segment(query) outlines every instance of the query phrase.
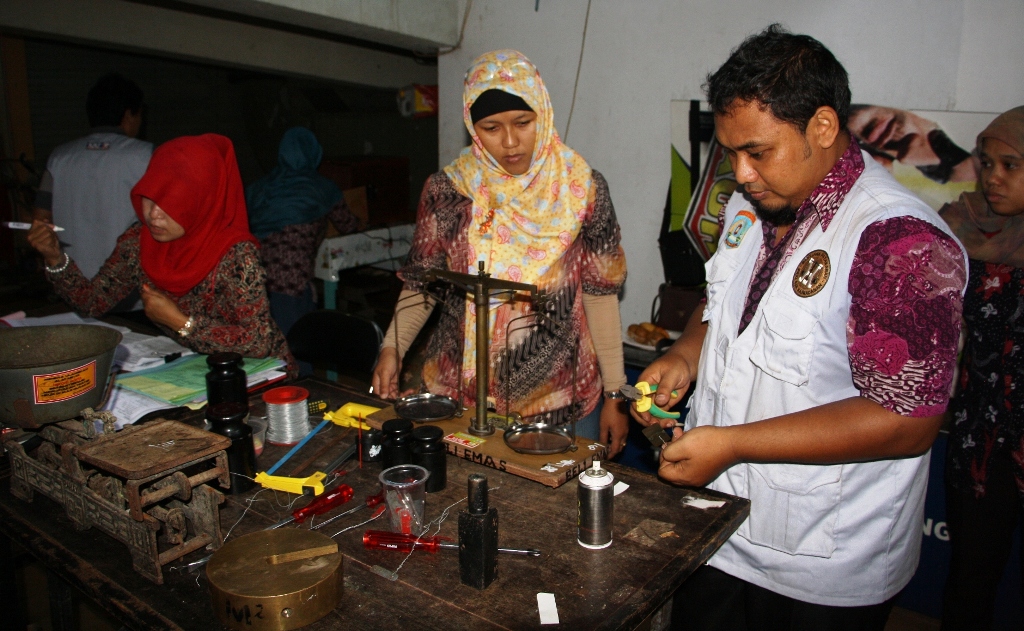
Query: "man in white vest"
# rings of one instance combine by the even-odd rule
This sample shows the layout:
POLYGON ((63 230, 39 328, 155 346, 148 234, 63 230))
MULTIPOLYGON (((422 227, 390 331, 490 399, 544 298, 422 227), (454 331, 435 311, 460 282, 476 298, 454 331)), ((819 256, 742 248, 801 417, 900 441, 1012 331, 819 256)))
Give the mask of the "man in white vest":
MULTIPOLYGON (((715 120, 717 140, 728 152, 739 186, 720 216, 722 238, 707 266, 707 300, 669 351, 645 370, 639 378, 659 386, 655 403, 671 408, 695 380, 684 431, 678 428, 662 453, 659 476, 673 483, 702 486, 751 499, 750 516, 732 537, 677 591, 672 621, 677 629, 883 629, 893 601, 917 569, 930 450, 947 404, 954 369, 966 276, 966 255, 936 213, 902 187, 858 146, 846 128, 851 96, 845 69, 819 41, 772 26, 744 41, 705 85, 715 120)), ((646 426, 656 420, 633 409, 634 416, 646 426)))
POLYGON ((59 146, 50 155, 35 203, 34 217, 65 228, 60 237, 84 275, 92 279, 114 249, 118 237, 137 220, 130 198, 130 190, 146 171, 153 148, 153 144, 137 139, 142 123, 143 93, 136 83, 117 74, 108 74, 98 80, 88 93, 86 107, 91 131, 89 135, 59 146))

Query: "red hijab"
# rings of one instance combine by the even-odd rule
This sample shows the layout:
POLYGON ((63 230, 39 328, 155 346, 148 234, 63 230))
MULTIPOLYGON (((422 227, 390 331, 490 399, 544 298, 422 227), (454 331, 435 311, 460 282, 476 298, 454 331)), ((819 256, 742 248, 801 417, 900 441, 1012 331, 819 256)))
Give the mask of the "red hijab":
POLYGON ((140 257, 143 270, 160 289, 176 296, 185 294, 205 278, 219 263, 224 254, 238 242, 256 240, 249 230, 243 188, 232 143, 228 138, 214 133, 173 139, 158 147, 152 155, 147 171, 131 191, 131 199, 137 216, 145 224, 142 203, 142 197, 150 199, 185 230, 183 237, 166 243, 157 242, 146 227, 140 232, 140 257))

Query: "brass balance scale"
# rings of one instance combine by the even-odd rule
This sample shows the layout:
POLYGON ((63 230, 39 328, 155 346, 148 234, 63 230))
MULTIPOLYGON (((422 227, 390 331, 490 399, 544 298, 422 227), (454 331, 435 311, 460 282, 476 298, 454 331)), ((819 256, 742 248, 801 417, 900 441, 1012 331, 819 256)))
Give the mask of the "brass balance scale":
MULTIPOLYGON (((551 455, 576 450, 575 417, 571 422, 560 425, 543 422, 525 422, 519 413, 512 411, 503 413, 489 411, 487 406, 490 346, 489 323, 490 300, 492 296, 505 293, 526 293, 535 305, 545 305, 545 296, 535 285, 492 278, 484 269, 484 263, 479 261, 477 275, 441 270, 429 270, 424 276, 425 281, 443 280, 473 295, 476 309, 476 406, 467 432, 476 436, 490 436, 500 429, 507 446, 519 453, 534 455, 551 455)), ((448 398, 429 394, 417 394, 396 402, 396 411, 405 418, 420 422, 439 420, 438 403, 448 398)), ((520 323, 544 320, 557 326, 561 326, 544 313, 542 308, 514 319, 507 324, 507 333, 515 330, 520 323)), ((450 416, 461 413, 461 406, 450 399, 450 416)), ((572 368, 574 389, 576 381, 576 354, 573 352, 572 368)), ((575 340, 567 330, 566 339, 575 340)))

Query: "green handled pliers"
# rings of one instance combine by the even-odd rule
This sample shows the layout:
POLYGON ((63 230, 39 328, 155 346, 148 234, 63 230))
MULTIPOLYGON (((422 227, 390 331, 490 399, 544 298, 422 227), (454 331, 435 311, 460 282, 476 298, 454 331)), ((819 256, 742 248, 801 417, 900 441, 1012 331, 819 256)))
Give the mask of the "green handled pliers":
MULTIPOLYGON (((633 386, 626 384, 620 387, 620 392, 626 399, 635 403, 637 411, 641 413, 649 411, 651 415, 657 418, 674 419, 680 419, 680 412, 666 412, 653 403, 653 399, 652 394, 657 391, 658 386, 642 381, 633 386)), ((678 392, 673 389, 672 396, 674 397, 678 396, 678 392)))

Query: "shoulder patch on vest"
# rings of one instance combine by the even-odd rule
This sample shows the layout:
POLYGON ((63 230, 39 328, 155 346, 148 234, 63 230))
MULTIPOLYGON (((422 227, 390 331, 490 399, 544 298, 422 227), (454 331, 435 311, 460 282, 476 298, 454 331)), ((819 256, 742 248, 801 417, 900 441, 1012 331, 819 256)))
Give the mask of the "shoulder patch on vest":
POLYGON ((828 281, 831 269, 829 255, 823 250, 818 249, 808 254, 800 261, 794 274, 792 284, 794 292, 801 297, 810 297, 818 293, 824 288, 828 281))
POLYGON ((756 222, 757 218, 755 214, 746 210, 740 210, 736 217, 728 229, 726 235, 725 243, 728 248, 734 248, 738 247, 746 233, 756 222))

